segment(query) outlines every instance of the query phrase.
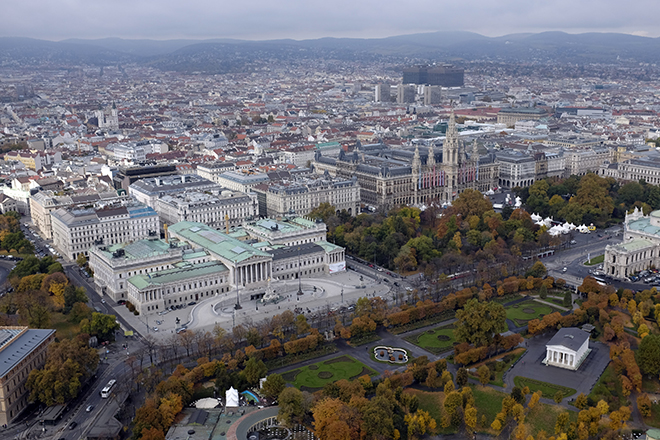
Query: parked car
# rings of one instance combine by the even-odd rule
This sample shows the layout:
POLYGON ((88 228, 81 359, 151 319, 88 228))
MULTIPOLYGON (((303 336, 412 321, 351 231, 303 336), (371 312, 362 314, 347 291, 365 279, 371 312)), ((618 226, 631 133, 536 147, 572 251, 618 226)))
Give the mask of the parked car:
POLYGON ((94 405, 90 405, 86 408, 86 412, 90 412, 94 409, 94 405))
POLYGON ((71 430, 75 429, 77 425, 77 422, 74 421, 69 424, 68 429, 71 430))

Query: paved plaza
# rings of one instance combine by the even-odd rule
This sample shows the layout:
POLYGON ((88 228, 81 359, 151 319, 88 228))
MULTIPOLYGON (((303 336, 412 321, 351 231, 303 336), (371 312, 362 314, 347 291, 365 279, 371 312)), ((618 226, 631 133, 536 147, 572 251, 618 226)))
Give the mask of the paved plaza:
POLYGON ((149 334, 159 339, 163 339, 175 333, 176 329, 187 323, 187 329, 198 331, 211 331, 216 324, 228 330, 241 323, 256 322, 283 312, 287 309, 293 311, 298 307, 313 312, 327 312, 328 307, 332 308, 342 306, 342 296, 344 305, 354 304, 358 298, 365 296, 379 296, 392 300, 392 283, 377 282, 372 278, 350 270, 318 278, 302 278, 301 283, 304 294, 297 296, 299 285, 298 280, 276 281, 271 284, 271 289, 282 297, 278 303, 262 304, 250 299, 250 295, 259 292, 239 289, 241 309, 233 310, 236 303, 236 289, 226 293, 203 300, 194 305, 163 314, 133 315, 126 307, 119 305, 114 306, 114 313, 120 314, 126 320, 143 336, 149 334))
MULTIPOLYGON (((598 342, 590 341, 589 345, 591 352, 576 371, 553 366, 547 366, 542 363, 546 355, 546 344, 552 338, 553 334, 549 335, 538 336, 526 341, 527 350, 523 356, 507 374, 506 379, 507 389, 511 389, 514 385, 514 377, 519 376, 575 389, 578 393, 570 398, 574 399, 581 393, 588 395, 610 361, 608 347, 598 342)), ((551 398, 553 396, 543 396, 551 398)))

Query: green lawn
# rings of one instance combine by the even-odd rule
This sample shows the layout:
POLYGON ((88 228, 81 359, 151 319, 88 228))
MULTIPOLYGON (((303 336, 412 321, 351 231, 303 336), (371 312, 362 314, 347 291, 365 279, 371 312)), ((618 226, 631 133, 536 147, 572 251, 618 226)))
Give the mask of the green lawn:
POLYGON ((496 414, 501 411, 502 402, 503 398, 508 395, 488 387, 483 387, 479 385, 475 386, 471 384, 476 407, 478 412, 477 416, 478 424, 481 423, 481 419, 482 415, 486 415, 486 427, 483 428, 479 427, 476 431, 483 432, 493 433, 489 426, 495 419, 496 414))
POLYGON ((622 406, 627 405, 627 400, 622 393, 622 387, 619 374, 617 375, 612 364, 609 364, 594 387, 589 395, 595 403, 601 400, 605 400, 608 404, 611 410, 617 410, 622 406))
POLYGON ((404 339, 434 354, 439 354, 452 349, 455 341, 454 336, 454 329, 453 325, 440 327, 405 337, 404 339))
POLYGON ((430 392, 418 390, 410 388, 406 388, 403 392, 416 396, 419 404, 417 408, 428 412, 431 417, 436 420, 437 424, 436 432, 442 430, 441 425, 444 397, 444 392, 430 392))
POLYGON ((283 374, 284 379, 296 387, 301 389, 312 390, 321 389, 327 384, 343 379, 354 379, 363 375, 375 375, 378 373, 350 356, 344 355, 339 357, 320 362, 315 363, 305 367, 289 371, 283 374))
MULTIPOLYGON (((513 363, 514 363, 525 353, 526 349, 524 348, 518 348, 506 354, 488 359, 481 363, 475 364, 470 368, 477 370, 480 366, 485 365, 489 367, 494 374, 494 379, 489 382, 490 384, 502 387, 506 387, 503 381, 503 375, 513 363), (501 361, 497 360, 501 359, 501 361)), ((478 375, 470 373, 472 377, 478 380, 478 375)))
POLYGON ((604 254, 602 255, 596 256, 591 258, 591 260, 586 260, 584 263, 584 265, 591 266, 600 264, 604 262, 604 254))
POLYGON ((539 303, 539 302, 533 300, 529 300, 507 307, 506 311, 507 318, 515 322, 519 326, 523 326, 533 319, 540 319, 544 316, 552 313, 558 310, 548 305, 539 303))
POLYGON ((554 433, 554 429, 558 415, 566 410, 569 414, 569 419, 571 423, 577 420, 577 411, 568 411, 560 406, 547 404, 539 402, 535 407, 528 412, 526 419, 526 424, 529 427, 528 434, 532 435, 536 437, 540 431, 545 431, 546 435, 550 435, 554 433))
POLYGON ((577 390, 559 385, 552 384, 527 378, 520 376, 516 376, 514 379, 514 384, 522 389, 527 385, 532 393, 539 390, 541 390, 543 397, 552 399, 557 392, 558 391, 562 391, 564 398, 574 395, 577 390))

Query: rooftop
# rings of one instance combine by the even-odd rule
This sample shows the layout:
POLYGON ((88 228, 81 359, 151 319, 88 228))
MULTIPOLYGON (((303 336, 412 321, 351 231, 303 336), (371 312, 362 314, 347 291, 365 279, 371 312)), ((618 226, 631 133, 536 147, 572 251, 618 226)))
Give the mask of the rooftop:
POLYGON ((27 356, 31 353, 53 334, 56 330, 44 329, 31 329, 15 327, 0 327, 0 378, 3 377, 27 356))
POLYGON ((201 223, 184 221, 175 224, 169 227, 168 231, 173 235, 202 247, 217 255, 228 260, 239 262, 244 261, 254 256, 271 258, 268 253, 261 251, 242 241, 240 241, 205 224, 201 223))
POLYGON ((227 267, 218 261, 212 261, 194 265, 189 263, 179 263, 176 268, 145 274, 147 275, 137 275, 129 278, 128 282, 132 284, 137 288, 141 290, 151 286, 158 286, 188 279, 196 279, 203 276, 228 271, 227 267))
POLYGON ((589 337, 589 333, 578 328, 570 327, 558 330, 554 337, 545 346, 563 346, 576 352, 589 337))

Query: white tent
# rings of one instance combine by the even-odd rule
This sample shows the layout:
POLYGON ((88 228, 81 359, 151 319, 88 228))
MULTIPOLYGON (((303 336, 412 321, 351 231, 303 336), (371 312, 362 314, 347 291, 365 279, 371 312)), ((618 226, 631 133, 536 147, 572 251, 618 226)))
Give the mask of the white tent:
POLYGON ((226 391, 226 394, 225 407, 237 407, 239 406, 239 402, 238 391, 232 387, 230 389, 226 391))
POLYGON ((532 213, 530 217, 531 217, 532 221, 538 224, 538 222, 542 220, 542 216, 539 215, 535 213, 532 213))

